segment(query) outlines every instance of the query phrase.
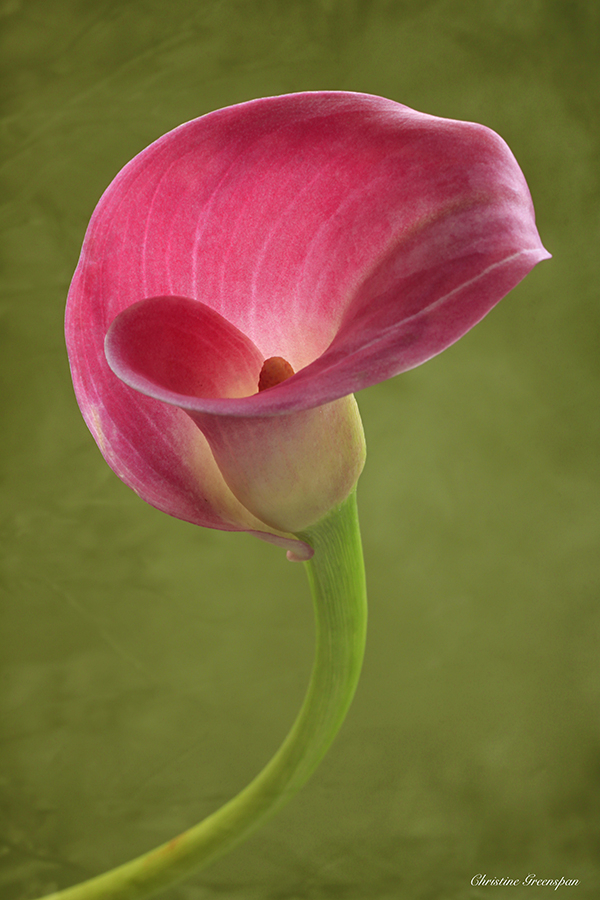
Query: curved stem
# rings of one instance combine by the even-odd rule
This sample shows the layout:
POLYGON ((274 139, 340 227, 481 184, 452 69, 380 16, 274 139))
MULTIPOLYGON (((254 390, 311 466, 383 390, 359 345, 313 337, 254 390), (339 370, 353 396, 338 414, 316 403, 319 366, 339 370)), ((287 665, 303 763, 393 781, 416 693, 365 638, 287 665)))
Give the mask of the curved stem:
POLYGON ((47 896, 46 900, 135 900, 148 897, 173 884, 219 857, 247 836, 292 797, 306 781, 323 757, 340 727, 353 697, 361 669, 366 633, 366 597, 363 561, 354 491, 343 504, 310 529, 298 535, 315 549, 314 556, 306 565, 314 603, 316 623, 316 655, 309 688, 298 717, 277 753, 252 782, 229 802, 198 824, 150 852, 90 880, 47 896))

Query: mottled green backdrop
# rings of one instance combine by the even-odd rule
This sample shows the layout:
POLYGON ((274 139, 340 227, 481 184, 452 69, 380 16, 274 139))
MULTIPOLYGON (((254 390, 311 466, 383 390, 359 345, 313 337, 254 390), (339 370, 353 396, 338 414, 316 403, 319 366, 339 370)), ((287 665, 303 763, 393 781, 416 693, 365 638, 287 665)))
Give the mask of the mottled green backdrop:
POLYGON ((164 131, 212 109, 260 96, 310 89, 344 89, 381 94, 429 113, 485 123, 507 139, 529 180, 543 241, 555 258, 541 265, 476 329, 437 360, 359 396, 370 454, 359 492, 370 595, 370 634, 364 674, 347 722, 318 773, 290 806, 231 855, 165 895, 165 900, 464 900, 561 896, 581 900, 600 896, 600 677, 598 411, 599 5, 591 0, 102 0, 1 0, 3 184, 2 189, 2 563, 0 841, 0 897, 24 900, 99 872, 171 837, 238 791, 270 757, 299 707, 312 662, 312 610, 302 565, 288 563, 282 551, 247 536, 199 530, 147 507, 108 470, 80 417, 72 392, 62 335, 64 301, 86 225, 102 190, 129 159, 164 131), (578 878, 577 887, 472 887, 477 873, 500 878, 578 878))

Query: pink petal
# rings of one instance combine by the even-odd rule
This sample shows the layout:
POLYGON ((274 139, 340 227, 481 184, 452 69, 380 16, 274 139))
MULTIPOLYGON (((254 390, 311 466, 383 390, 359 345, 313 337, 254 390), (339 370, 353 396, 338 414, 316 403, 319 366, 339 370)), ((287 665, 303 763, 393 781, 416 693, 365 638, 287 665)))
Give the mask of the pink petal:
POLYGON ((136 393, 112 374, 105 363, 103 343, 109 325, 121 311, 148 297, 180 296, 202 302, 223 317, 253 344, 261 357, 284 356, 297 374, 275 388, 248 397, 216 391, 191 398, 194 413, 261 418, 322 405, 417 365, 444 349, 472 327, 547 254, 540 242, 528 189, 517 163, 503 140, 484 126, 427 116, 389 100, 362 94, 318 92, 261 99, 211 113, 175 129, 142 152, 123 169, 102 197, 90 224, 69 297, 67 338, 76 391, 84 415, 114 470, 149 501, 175 515, 213 527, 244 528, 242 512, 224 511, 218 490, 207 493, 201 486, 205 479, 213 485, 215 463, 199 432, 181 409, 136 393))
POLYGON ((105 340, 106 357, 112 369, 132 387, 145 394, 181 407, 180 397, 226 398, 248 396, 256 393, 263 357, 253 343, 233 325, 205 304, 179 296, 148 298, 130 306, 114 320, 105 340), (161 386, 154 392, 153 385, 161 386))

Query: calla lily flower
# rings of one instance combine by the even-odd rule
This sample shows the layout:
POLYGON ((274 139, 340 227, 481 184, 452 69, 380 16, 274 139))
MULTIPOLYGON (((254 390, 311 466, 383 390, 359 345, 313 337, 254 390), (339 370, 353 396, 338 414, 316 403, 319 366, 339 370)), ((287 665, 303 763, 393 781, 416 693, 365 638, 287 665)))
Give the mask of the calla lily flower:
POLYGON ((426 115, 387 99, 359 93, 313 92, 259 99, 210 113, 168 132, 127 164, 102 196, 90 223, 68 298, 66 336, 75 389, 83 415, 110 467, 145 500, 167 513, 205 527, 250 532, 288 548, 292 558, 307 559, 313 550, 297 536, 350 494, 364 463, 364 440, 353 393, 419 365, 447 348, 481 320, 547 254, 536 230, 532 202, 523 174, 504 140, 484 126, 426 115))
POLYGON ((289 559, 305 560, 315 611, 316 656, 305 701, 287 737, 261 772, 231 800, 166 843, 94 878, 53 894, 46 900, 143 900, 211 862, 247 836, 299 790, 322 759, 346 715, 359 678, 366 640, 366 587, 354 488, 365 461, 365 443, 354 392, 422 364, 463 336, 547 254, 539 240, 527 184, 510 150, 498 135, 483 126, 428 116, 389 100, 364 94, 321 91, 260 99, 207 114, 166 134, 127 164, 102 196, 91 220, 67 302, 66 336, 75 390, 82 413, 110 467, 148 502, 171 515, 207 527, 252 533, 287 548, 289 559))

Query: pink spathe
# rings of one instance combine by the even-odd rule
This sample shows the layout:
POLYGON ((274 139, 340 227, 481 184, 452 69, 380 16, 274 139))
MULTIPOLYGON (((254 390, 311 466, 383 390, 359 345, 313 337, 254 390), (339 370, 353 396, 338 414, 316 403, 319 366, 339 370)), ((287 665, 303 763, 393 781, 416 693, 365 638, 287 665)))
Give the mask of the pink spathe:
POLYGON ((313 92, 260 99, 207 114, 168 133, 134 158, 110 184, 92 217, 69 295, 66 330, 73 379, 80 408, 109 465, 148 502, 173 515, 206 527, 250 531, 308 554, 292 536, 344 499, 361 472, 364 450, 360 421, 350 394, 421 364, 446 348, 471 328, 547 254, 539 239, 527 184, 509 148, 499 136, 482 125, 432 117, 380 97, 344 92, 313 92), (288 361, 296 374, 271 388, 257 392, 263 360, 276 356, 288 361))

